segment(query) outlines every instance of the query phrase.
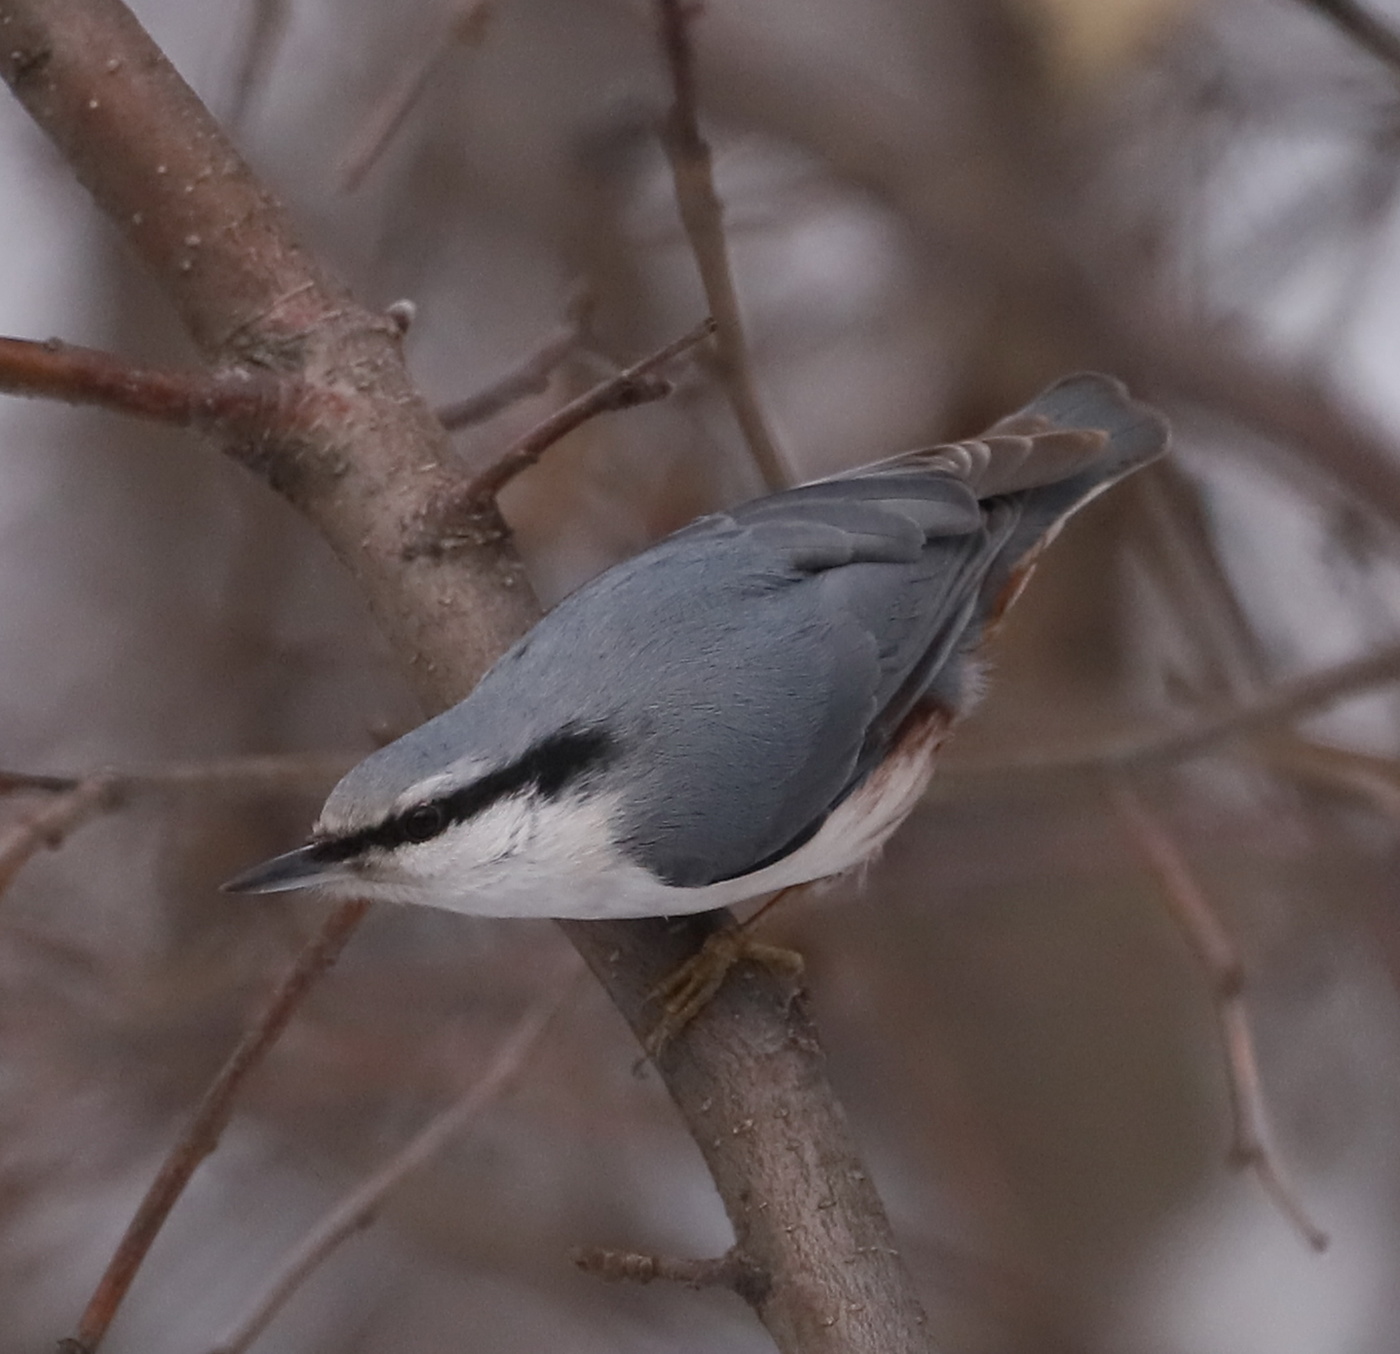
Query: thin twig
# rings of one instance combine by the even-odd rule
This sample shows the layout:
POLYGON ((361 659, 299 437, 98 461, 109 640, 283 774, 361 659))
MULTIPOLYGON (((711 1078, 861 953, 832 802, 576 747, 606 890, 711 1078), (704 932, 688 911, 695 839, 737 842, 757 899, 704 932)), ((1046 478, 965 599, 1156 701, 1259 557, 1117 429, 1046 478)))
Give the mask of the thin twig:
POLYGON ((585 969, 575 960, 568 973, 551 983, 548 991, 526 1011, 479 1078, 458 1100, 439 1114, 386 1163, 343 1198, 286 1254, 260 1296, 223 1336, 211 1354, 242 1354, 258 1337, 289 1298, 342 1242, 372 1221, 388 1195, 411 1174, 425 1167, 456 1137, 509 1090, 525 1070, 551 1024, 579 992, 585 969))
POLYGON ((129 769, 106 769, 77 776, 59 776, 0 768, 0 795, 28 792, 67 793, 92 780, 101 779, 107 788, 111 808, 119 806, 140 795, 195 790, 222 793, 315 792, 325 788, 364 756, 360 752, 247 755, 129 769))
POLYGON ((675 99, 662 128, 662 140, 672 171, 680 216, 698 266, 709 308, 717 323, 714 364, 762 478, 770 491, 785 487, 793 478, 763 414, 753 378, 723 224, 723 207, 714 183, 710 149, 699 129, 694 55, 688 28, 696 9, 686 0, 656 0, 661 40, 675 99))
POLYGON ((1125 779, 1115 778, 1108 786, 1110 800, 1129 837, 1161 885, 1163 901, 1210 982, 1220 1028, 1231 1097, 1233 1130, 1230 1160, 1235 1167, 1251 1171, 1268 1196, 1311 1248, 1321 1252, 1330 1239, 1309 1217, 1268 1142, 1266 1109, 1244 993, 1246 973, 1235 945, 1196 880, 1181 850, 1125 779))
POLYGON ((1378 812, 1395 822, 1400 822, 1400 761, 1393 757, 1363 752, 1290 735, 1270 738, 1261 751, 1268 760, 1297 778, 1362 797, 1378 812))
POLYGON ((1400 466, 1395 439, 1347 402, 1316 370, 1272 359, 1215 330, 1206 331, 1149 308, 1125 316, 1121 312, 1106 322, 1104 342, 1118 352, 1119 375, 1166 400, 1186 402, 1263 435, 1260 439, 1236 441, 1231 454, 1258 459, 1276 470, 1283 469, 1310 494, 1337 497, 1356 506, 1370 519, 1380 518, 1392 527, 1400 524, 1400 466))
POLYGON ((493 0, 459 0, 445 15, 441 24, 411 64, 404 69, 375 106, 345 152, 337 176, 342 191, 352 191, 358 187, 425 91, 439 63, 455 43, 477 46, 484 35, 493 0))
POLYGON ((1062 753, 1048 752, 982 766, 950 766, 940 773, 944 789, 963 788, 986 779, 1028 775, 1079 776, 1088 773, 1167 765, 1207 753, 1220 745, 1311 714, 1370 689, 1400 679, 1400 645, 1391 645, 1367 656, 1280 684, 1254 702, 1228 708, 1179 730, 1112 742, 1100 747, 1062 753))
POLYGON ((576 349, 580 334, 578 323, 569 323, 560 326, 521 361, 484 389, 462 400, 437 409, 437 416, 445 428, 452 431, 486 421, 506 408, 530 396, 544 392, 553 373, 576 349))
POLYGON ((656 1255, 594 1247, 576 1248, 569 1257, 580 1270, 608 1282, 630 1282, 644 1285, 659 1280, 676 1282, 696 1290, 708 1287, 722 1287, 738 1293, 750 1302, 760 1302, 771 1279, 736 1245, 719 1258, 702 1259, 656 1255))
POLYGON ((0 796, 15 794, 38 793, 61 794, 70 792, 82 782, 80 777, 40 774, 0 769, 0 796))
POLYGON ((1303 0, 1306 4, 1328 18, 1360 47, 1396 71, 1400 71, 1400 34, 1353 0, 1303 0))
POLYGON ((352 753, 237 757, 198 763, 177 763, 140 771, 101 771, 78 777, 64 777, 0 769, 0 795, 43 794, 53 797, 43 808, 0 831, 0 896, 6 891, 24 865, 43 847, 55 849, 92 818, 119 810, 139 796, 198 791, 237 795, 278 791, 292 793, 322 791, 358 759, 352 753))
POLYGON ((99 775, 83 779, 60 791, 39 810, 0 832, 0 897, 6 891, 24 865, 42 848, 57 849, 81 825, 104 810, 112 801, 113 787, 108 778, 99 775))
POLYGON ((510 480, 534 464, 550 446, 598 414, 624 409, 669 395, 671 384, 653 373, 715 332, 715 320, 708 319, 661 349, 597 385, 555 412, 512 444, 493 463, 477 474, 461 493, 462 500, 474 510, 490 502, 510 480))
POLYGON ((96 406, 166 424, 237 435, 255 433, 285 419, 296 401, 299 388, 283 379, 239 367, 216 372, 137 367, 110 353, 50 340, 42 342, 0 337, 0 393, 53 399, 72 404, 96 406))
POLYGON ((245 1034, 206 1091, 185 1131, 172 1147, 127 1228, 81 1318, 75 1335, 62 1343, 65 1354, 93 1354, 101 1342, 158 1233, 200 1163, 214 1151, 231 1116, 237 1093, 280 1035, 312 986, 333 964, 368 911, 368 901, 354 900, 338 904, 326 917, 316 935, 309 941, 253 1026, 245 1034))

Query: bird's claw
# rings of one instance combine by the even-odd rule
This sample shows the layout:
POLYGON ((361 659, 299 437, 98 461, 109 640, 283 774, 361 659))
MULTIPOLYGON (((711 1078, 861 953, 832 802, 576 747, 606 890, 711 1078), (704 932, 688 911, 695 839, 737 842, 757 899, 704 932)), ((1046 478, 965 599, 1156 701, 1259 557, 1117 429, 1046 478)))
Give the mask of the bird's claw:
POLYGON ((799 952, 753 940, 744 926, 714 932, 694 954, 664 977, 648 994, 648 1000, 662 1006, 660 1018, 644 1040, 645 1053, 653 1060, 709 1004, 734 966, 745 959, 760 964, 793 983, 801 981, 805 965, 799 952))

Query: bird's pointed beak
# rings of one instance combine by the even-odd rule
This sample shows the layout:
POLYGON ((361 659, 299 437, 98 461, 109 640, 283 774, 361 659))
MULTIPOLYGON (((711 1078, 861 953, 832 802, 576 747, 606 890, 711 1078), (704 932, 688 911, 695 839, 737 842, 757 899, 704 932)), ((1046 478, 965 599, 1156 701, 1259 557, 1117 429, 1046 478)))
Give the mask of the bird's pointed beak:
POLYGON ((306 887, 339 878, 341 873, 315 856, 311 845, 304 845, 294 850, 275 857, 249 869, 220 885, 220 892, 249 894, 281 892, 306 887))

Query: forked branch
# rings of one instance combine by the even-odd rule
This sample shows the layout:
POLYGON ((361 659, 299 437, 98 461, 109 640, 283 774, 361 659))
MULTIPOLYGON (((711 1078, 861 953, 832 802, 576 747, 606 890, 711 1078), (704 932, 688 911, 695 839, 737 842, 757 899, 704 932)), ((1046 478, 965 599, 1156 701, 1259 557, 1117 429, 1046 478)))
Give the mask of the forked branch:
POLYGON ((475 506, 491 501, 510 480, 535 464, 547 449, 586 422, 602 413, 617 411, 665 397, 673 387, 655 373, 715 332, 715 321, 707 318, 693 329, 642 360, 608 378, 556 411, 510 446, 468 484, 462 496, 475 506))

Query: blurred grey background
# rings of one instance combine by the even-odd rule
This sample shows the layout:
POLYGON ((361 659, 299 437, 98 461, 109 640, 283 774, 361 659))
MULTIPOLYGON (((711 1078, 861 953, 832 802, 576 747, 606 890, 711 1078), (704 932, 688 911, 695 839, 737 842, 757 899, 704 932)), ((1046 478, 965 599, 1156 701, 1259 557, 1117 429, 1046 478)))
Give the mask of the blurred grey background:
MULTIPOLYGON (((1229 1103, 1209 991, 1098 781, 968 771, 1177 724, 1395 640, 1400 624, 1400 508, 1355 471, 1357 448, 1400 475, 1400 74, 1299 0, 708 0, 696 23, 703 100, 761 392, 786 454, 809 476, 982 427, 1067 370, 1095 366, 1121 374, 1173 416, 1177 456, 1096 503, 1060 539, 1000 637, 992 694, 949 751, 945 777, 875 869, 777 917, 767 934, 803 950, 832 1069, 947 1350, 1139 1354, 1389 1354, 1400 1313, 1400 1047, 1396 697, 1381 689, 1300 727, 1137 779, 1242 948, 1276 1149, 1334 1246, 1313 1256, 1249 1178, 1228 1170, 1229 1103)), ((654 128, 669 99, 648 5, 638 0, 492 0, 461 38, 439 45, 457 4, 351 0, 140 1, 135 8, 331 262, 372 306, 414 300, 409 362, 434 401, 459 399, 508 369, 559 325, 580 283, 594 300, 586 335, 547 390, 457 439, 468 465, 619 364, 633 361, 696 323, 704 305, 654 128), (352 192, 342 170, 394 86, 435 53, 423 96, 352 192)), ((287 507, 191 437, 53 405, 0 403, 0 765, 58 772, 263 752, 360 751, 418 718, 403 678, 334 559, 287 507)), ((217 896, 220 878, 299 837, 315 799, 177 796, 100 820, 25 870, 0 912, 0 1351, 34 1351, 70 1329, 164 1149, 252 1011, 321 915, 315 902, 217 896)), ((573 1005, 520 1086, 325 1267, 255 1346, 258 1351, 762 1351, 767 1337, 729 1295, 606 1286, 570 1267, 579 1244, 713 1255, 730 1240, 700 1159, 617 1018, 591 989, 573 1005)), ((250 1087, 223 1145, 180 1206, 109 1337, 110 1354, 206 1350, 320 1212, 469 1082, 566 958, 551 925, 377 912, 250 1087)), ((590 423, 509 489, 503 503, 541 595, 549 600, 697 513, 758 492, 759 480, 714 383, 693 370, 670 401, 590 423)), ((0 333, 83 342, 154 362, 192 361, 172 316, 17 105, 0 107, 0 333)))

